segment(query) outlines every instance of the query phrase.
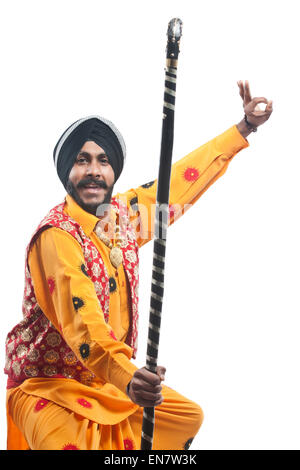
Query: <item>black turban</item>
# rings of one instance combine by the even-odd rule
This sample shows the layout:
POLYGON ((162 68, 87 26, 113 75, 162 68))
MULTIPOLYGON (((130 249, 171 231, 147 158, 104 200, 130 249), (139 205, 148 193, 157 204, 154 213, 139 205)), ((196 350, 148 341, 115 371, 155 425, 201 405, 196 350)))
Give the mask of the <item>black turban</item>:
POLYGON ((70 172, 76 160, 77 155, 86 141, 93 141, 104 150, 114 171, 115 179, 115 183, 122 171, 126 154, 126 150, 125 143, 122 136, 114 124, 104 118, 97 116, 90 116, 81 119, 73 123, 62 135, 58 141, 54 149, 53 156, 58 175, 65 188, 66 188, 70 172))

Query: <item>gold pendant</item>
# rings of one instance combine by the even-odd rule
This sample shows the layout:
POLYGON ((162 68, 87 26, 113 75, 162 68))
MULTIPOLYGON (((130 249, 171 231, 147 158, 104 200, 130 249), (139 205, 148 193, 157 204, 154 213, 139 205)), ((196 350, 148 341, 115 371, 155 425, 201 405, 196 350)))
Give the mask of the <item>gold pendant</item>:
POLYGON ((123 255, 122 250, 118 247, 113 247, 110 252, 110 253, 109 257, 112 264, 117 269, 122 262, 123 260, 123 255))

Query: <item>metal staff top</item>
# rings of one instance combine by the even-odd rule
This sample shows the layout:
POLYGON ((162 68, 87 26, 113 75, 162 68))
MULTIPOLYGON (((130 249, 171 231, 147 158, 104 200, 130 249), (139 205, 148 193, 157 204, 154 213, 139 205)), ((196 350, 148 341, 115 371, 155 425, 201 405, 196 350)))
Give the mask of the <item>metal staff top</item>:
MULTIPOLYGON (((175 99, 177 68, 177 62, 179 51, 179 44, 182 32, 182 21, 176 17, 169 22, 167 34, 168 38, 167 45, 167 52, 165 74, 165 84, 160 162, 157 189, 155 224, 155 232, 153 254, 153 265, 151 291, 150 311, 146 363, 146 368, 156 374, 160 330, 161 316, 164 286, 164 275, 166 240, 166 233, 168 224, 169 210, 169 194, 173 144, 175 99)), ((144 407, 141 443, 141 450, 151 450, 152 446, 154 426, 154 407, 144 407)))
POLYGON ((179 51, 179 46, 182 33, 182 21, 176 17, 169 22, 167 34, 168 38, 166 52, 165 85, 162 135, 159 174, 158 178, 157 197, 157 202, 161 204, 169 202, 169 193, 171 166, 173 145, 174 121, 175 101, 177 66, 179 51))

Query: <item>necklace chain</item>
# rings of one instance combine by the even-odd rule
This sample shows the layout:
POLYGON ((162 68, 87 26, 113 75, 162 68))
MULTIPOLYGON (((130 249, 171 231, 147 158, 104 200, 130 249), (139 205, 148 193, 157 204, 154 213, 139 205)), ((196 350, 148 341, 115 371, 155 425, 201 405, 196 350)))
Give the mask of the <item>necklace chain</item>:
POLYGON ((121 248, 121 244, 122 240, 120 233, 120 226, 116 223, 117 215, 114 210, 114 217, 113 226, 114 224, 113 237, 114 243, 112 243, 111 239, 105 234, 101 228, 100 223, 96 223, 95 232, 99 239, 111 250, 109 255, 110 261, 116 269, 122 264, 123 260, 123 253, 121 248))

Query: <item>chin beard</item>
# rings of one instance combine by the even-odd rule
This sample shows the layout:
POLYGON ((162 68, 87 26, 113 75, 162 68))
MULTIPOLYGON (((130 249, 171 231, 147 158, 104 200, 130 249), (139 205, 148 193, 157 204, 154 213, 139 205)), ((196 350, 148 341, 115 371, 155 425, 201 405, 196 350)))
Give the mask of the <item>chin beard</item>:
POLYGON ((102 203, 98 204, 88 204, 84 203, 78 194, 78 193, 73 183, 69 180, 68 180, 67 184, 66 189, 68 193, 83 210, 94 215, 100 214, 102 213, 101 208, 103 206, 110 204, 112 195, 113 189, 114 186, 109 187, 106 195, 102 203))

